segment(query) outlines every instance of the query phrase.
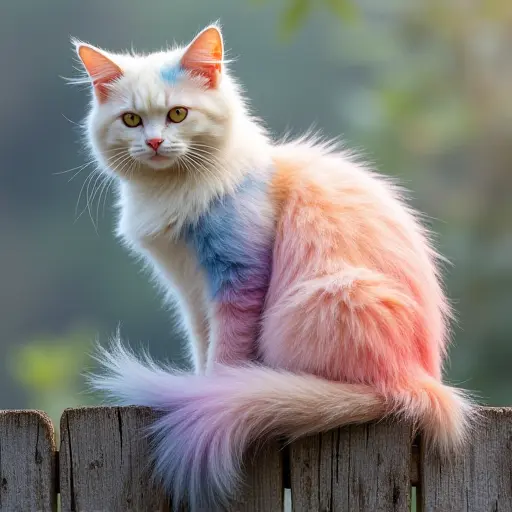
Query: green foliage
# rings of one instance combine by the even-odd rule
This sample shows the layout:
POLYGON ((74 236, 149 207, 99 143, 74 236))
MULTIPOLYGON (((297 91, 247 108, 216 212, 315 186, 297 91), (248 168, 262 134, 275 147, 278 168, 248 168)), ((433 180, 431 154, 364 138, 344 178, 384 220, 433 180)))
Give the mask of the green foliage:
POLYGON ((312 6, 313 0, 293 0, 287 8, 282 19, 282 29, 286 35, 288 35, 299 27, 307 17, 311 10, 312 6))
POLYGON ((355 0, 323 0, 328 10, 332 13, 339 17, 339 19, 347 22, 351 22, 355 21, 359 12, 355 0))
MULTIPOLYGON (((341 21, 350 22, 355 20, 358 13, 357 7, 353 0, 287 0, 280 20, 280 30, 283 37, 288 38, 298 30, 307 20, 314 10, 320 9, 327 10, 327 12, 336 16, 341 21)), ((267 2, 270 0, 255 0, 256 3, 262 3, 267 2)))
POLYGON ((52 419, 55 425, 59 425, 59 418, 64 408, 95 403, 94 397, 83 393, 84 385, 83 373, 92 362, 90 355, 93 349, 92 341, 94 337, 90 331, 83 329, 76 329, 60 337, 40 336, 18 347, 13 347, 11 351, 9 368, 13 378, 26 392, 28 397, 28 407, 44 410, 52 419))

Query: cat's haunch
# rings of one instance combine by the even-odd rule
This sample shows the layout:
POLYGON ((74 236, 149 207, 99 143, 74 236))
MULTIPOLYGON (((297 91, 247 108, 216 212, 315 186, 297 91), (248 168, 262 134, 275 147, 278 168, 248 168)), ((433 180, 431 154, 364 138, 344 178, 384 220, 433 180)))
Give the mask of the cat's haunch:
POLYGON ((144 55, 109 53, 79 42, 74 43, 92 87, 91 107, 86 122, 89 146, 101 169, 117 181, 119 218, 117 234, 128 247, 146 263, 169 300, 176 300, 188 336, 193 374, 161 367, 149 360, 140 361, 118 341, 98 356, 106 372, 92 378, 92 385, 120 403, 150 406, 164 413, 154 425, 156 473, 177 500, 187 495, 192 508, 206 506, 209 511, 228 497, 238 480, 241 460, 248 443, 273 436, 297 437, 357 422, 364 422, 390 415, 416 423, 432 446, 447 454, 466 440, 475 410, 463 392, 442 383, 442 366, 447 346, 450 309, 440 284, 439 259, 414 211, 406 203, 400 188, 333 145, 307 137, 283 143, 273 141, 259 122, 251 116, 240 89, 228 70, 220 28, 215 25, 206 28, 186 47, 144 55))

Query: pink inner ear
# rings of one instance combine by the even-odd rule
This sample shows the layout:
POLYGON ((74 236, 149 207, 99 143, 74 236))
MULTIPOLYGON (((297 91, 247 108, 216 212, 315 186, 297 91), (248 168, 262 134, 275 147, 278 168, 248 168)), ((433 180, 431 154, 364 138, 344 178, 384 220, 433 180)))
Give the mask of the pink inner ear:
POLYGON ((122 76, 123 72, 119 67, 104 55, 92 47, 86 46, 79 46, 78 53, 87 72, 91 78, 92 82, 98 98, 102 102, 106 100, 108 96, 108 84, 122 76))
POLYGON ((199 75, 207 79, 208 86, 212 88, 216 87, 219 81, 222 72, 223 44, 221 35, 218 29, 214 27, 209 27, 199 34, 189 46, 181 60, 181 66, 192 73, 199 75))

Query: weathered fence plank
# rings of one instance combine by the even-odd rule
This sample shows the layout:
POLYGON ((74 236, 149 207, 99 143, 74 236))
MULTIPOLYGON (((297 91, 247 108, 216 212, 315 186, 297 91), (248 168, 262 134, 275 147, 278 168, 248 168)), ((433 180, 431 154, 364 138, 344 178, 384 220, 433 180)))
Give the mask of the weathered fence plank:
POLYGON ((244 484, 229 510, 231 512, 259 512, 264 511, 279 512, 283 511, 284 504, 283 467, 282 452, 277 442, 266 444, 262 449, 257 451, 254 455, 251 452, 246 458, 246 476, 244 484))
MULTIPOLYGON (((284 507, 284 485, 291 485, 293 512, 404 512, 409 510, 411 483, 418 485, 418 505, 421 512, 512 512, 512 409, 481 408, 483 420, 477 427, 470 444, 459 453, 448 460, 429 453, 422 446, 419 454, 414 445, 411 453, 411 429, 409 425, 387 421, 345 428, 300 440, 290 445, 288 458, 275 442, 268 444, 254 455, 254 451, 245 458, 246 476, 244 485, 230 507, 228 512, 282 512, 284 507)), ((143 432, 155 415, 148 409, 135 407, 105 408, 68 409, 63 415, 61 423, 60 483, 62 512, 160 512, 169 510, 169 500, 151 481, 148 457, 148 441, 143 432)), ((53 427, 45 414, 34 411, 0 411, 0 511, 17 512, 34 511, 56 511, 58 472, 53 427)))
MULTIPOLYGON (((66 409, 61 421, 60 481, 62 511, 129 512, 154 512, 168 510, 168 499, 152 484, 148 458, 149 449, 143 430, 154 417, 148 408, 116 407, 99 408, 66 409)), ((254 460, 250 455, 247 459, 247 479, 229 510, 235 512, 281 511, 283 507, 283 470, 281 453, 277 444, 272 443, 258 451, 254 460)))
POLYGON ((56 510, 56 498, 55 444, 53 427, 48 417, 43 413, 36 411, 0 411, 0 510, 8 512, 27 512, 31 511, 48 512, 56 510))
POLYGON ((313 512, 317 511, 342 512, 405 512, 410 510, 411 428, 408 424, 399 424, 385 421, 366 425, 348 427, 298 441, 291 445, 290 456, 291 487, 293 512, 313 512))
POLYGON ((148 465, 148 445, 143 430, 150 422, 153 416, 150 410, 145 408, 125 407, 119 408, 115 407, 99 408, 70 409, 65 411, 61 420, 60 487, 62 512, 77 511, 82 512, 155 512, 167 510, 167 500, 150 481, 150 473, 148 465))
POLYGON ((423 448, 420 471, 421 481, 420 509, 424 512, 512 512, 512 409, 482 408, 482 422, 475 431, 470 444, 457 456, 444 461, 437 456, 430 454, 423 448))

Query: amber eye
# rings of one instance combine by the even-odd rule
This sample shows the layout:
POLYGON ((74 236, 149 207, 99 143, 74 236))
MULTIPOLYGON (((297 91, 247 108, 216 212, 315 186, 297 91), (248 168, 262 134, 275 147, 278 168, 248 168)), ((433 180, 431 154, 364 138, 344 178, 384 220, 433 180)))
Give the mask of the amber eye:
POLYGON ((140 116, 134 113, 130 112, 129 113, 125 113, 122 117, 122 119, 124 123, 127 127, 134 128, 142 124, 142 120, 140 116))
POLYGON ((184 107, 174 107, 169 111, 168 116, 169 120, 174 123, 180 123, 187 117, 188 113, 188 109, 184 107))

